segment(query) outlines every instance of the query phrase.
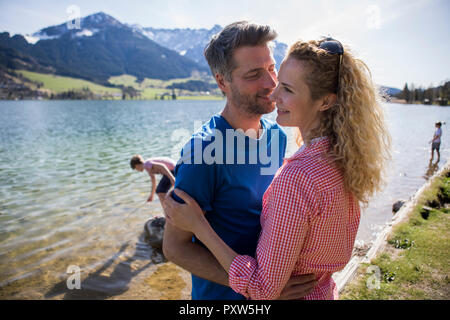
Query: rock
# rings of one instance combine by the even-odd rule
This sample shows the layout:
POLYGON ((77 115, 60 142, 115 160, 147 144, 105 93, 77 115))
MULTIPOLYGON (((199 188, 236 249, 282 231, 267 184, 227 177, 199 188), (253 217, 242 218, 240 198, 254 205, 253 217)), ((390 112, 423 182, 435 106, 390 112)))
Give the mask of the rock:
POLYGON ((395 202, 392 207, 392 211, 394 214, 399 211, 401 207, 405 204, 405 201, 401 200, 400 200, 396 202, 395 202))
POLYGON ((447 193, 445 189, 442 187, 440 187, 437 196, 438 200, 440 204, 440 207, 445 207, 446 204, 450 203, 450 198, 447 193))
POLYGON ((426 202, 427 206, 434 208, 439 208, 440 204, 436 199, 431 199, 433 200, 429 200, 426 202))
POLYGON ((165 219, 164 217, 157 217, 155 218, 150 219, 145 223, 144 227, 145 235, 145 241, 151 246, 158 249, 162 249, 163 237, 164 233, 165 219))
POLYGON ((371 247, 371 245, 363 242, 355 242, 355 245, 353 251, 353 255, 355 255, 361 257, 365 256, 371 247))
POLYGON ((431 211, 434 209, 427 206, 422 206, 422 208, 420 212, 421 215, 423 219, 427 220, 431 211))

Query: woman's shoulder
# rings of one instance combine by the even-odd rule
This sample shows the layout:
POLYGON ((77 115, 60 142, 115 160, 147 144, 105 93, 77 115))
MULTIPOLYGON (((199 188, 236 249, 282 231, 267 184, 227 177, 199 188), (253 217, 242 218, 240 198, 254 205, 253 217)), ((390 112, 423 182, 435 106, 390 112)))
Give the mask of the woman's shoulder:
POLYGON ((344 180, 340 171, 336 166, 333 161, 324 155, 316 155, 309 157, 294 159, 285 165, 285 169, 283 174, 281 173, 283 179, 294 179, 299 183, 308 184, 314 187, 317 191, 326 191, 342 185, 344 180))
POLYGON ((276 176, 273 181, 276 186, 297 185, 307 186, 308 185, 314 185, 314 176, 311 171, 310 168, 300 161, 294 160, 295 161, 290 161, 284 165, 280 171, 276 176))

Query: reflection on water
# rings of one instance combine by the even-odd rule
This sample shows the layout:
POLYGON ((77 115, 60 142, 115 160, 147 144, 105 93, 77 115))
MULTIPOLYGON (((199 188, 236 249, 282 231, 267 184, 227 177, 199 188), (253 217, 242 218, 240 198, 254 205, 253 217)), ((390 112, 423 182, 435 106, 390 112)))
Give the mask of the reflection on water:
MULTIPOLYGON (((162 214, 159 202, 145 203, 151 185, 149 177, 131 170, 128 163, 132 154, 139 153, 145 157, 160 156, 174 157, 197 126, 222 109, 224 101, 24 101, 10 102, 2 101, 0 108, 0 298, 31 298, 102 299, 122 295, 139 276, 148 273, 152 265, 161 262, 162 257, 141 239, 144 224, 148 219, 162 214), (79 266, 82 272, 82 291, 67 290, 66 281, 69 275, 65 272, 70 265, 79 266)), ((400 199, 407 199, 448 159, 450 135, 444 124, 441 151, 441 162, 437 164, 429 163, 430 152, 428 142, 433 135, 435 121, 450 123, 449 113, 443 108, 427 106, 407 106, 390 104, 386 109, 393 140, 393 160, 389 169, 389 180, 385 189, 373 199, 363 214, 357 240, 371 241, 392 216, 391 209, 393 203, 400 199)), ((290 141, 287 156, 296 151, 291 130, 287 129, 290 141)))
POLYGON ((427 180, 437 172, 439 168, 439 162, 437 161, 433 162, 433 159, 430 159, 429 162, 427 170, 423 177, 426 181, 427 180))
POLYGON ((87 276, 81 283, 79 289, 74 288, 69 289, 65 279, 53 286, 44 296, 46 298, 52 298, 56 296, 64 294, 63 299, 67 300, 84 299, 104 299, 124 293, 128 290, 128 286, 132 279, 152 265, 166 261, 161 251, 152 248, 146 245, 144 241, 145 236, 142 232, 140 239, 133 256, 125 258, 125 260, 120 260, 121 256, 129 245, 129 241, 123 244, 118 251, 101 266, 96 270, 87 276), (115 264, 115 266, 110 274, 106 273, 109 268, 115 264), (141 262, 139 266, 135 267, 135 262, 141 262))

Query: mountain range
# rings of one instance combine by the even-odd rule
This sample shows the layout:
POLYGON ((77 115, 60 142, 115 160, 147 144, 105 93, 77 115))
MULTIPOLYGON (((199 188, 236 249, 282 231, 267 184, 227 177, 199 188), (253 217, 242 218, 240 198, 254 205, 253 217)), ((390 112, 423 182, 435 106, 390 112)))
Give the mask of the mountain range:
MULTIPOLYGON (((161 29, 124 24, 106 13, 99 12, 80 19, 78 26, 73 21, 41 29, 31 35, 16 35, 12 36, 7 32, 0 33, 0 66, 12 69, 24 69, 32 71, 51 73, 85 79, 99 83, 108 84, 109 77, 125 74, 137 77, 138 81, 147 78, 167 80, 177 78, 188 78, 195 74, 210 74, 209 68, 203 54, 204 48, 214 34, 218 33, 223 27, 216 25, 210 29, 161 29)), ((274 54, 278 65, 281 61, 287 46, 277 41, 274 54)))
MULTIPOLYGON (((210 29, 192 29, 188 28, 182 29, 160 29, 149 27, 145 28, 138 25, 129 25, 135 30, 146 36, 150 39, 165 47, 169 48, 194 61, 203 67, 208 68, 208 64, 204 56, 204 49, 210 40, 212 36, 220 32, 224 27, 217 25, 210 29)), ((288 45, 274 40, 274 58, 276 61, 276 66, 278 70, 283 59, 288 45)))
MULTIPOLYGON (((216 25, 209 29, 161 29, 141 26, 136 24, 125 24, 105 13, 99 12, 80 19, 79 26, 71 21, 58 25, 44 28, 30 35, 16 35, 12 36, 7 32, 0 33, 0 69, 22 69, 45 73, 50 73, 84 79, 110 86, 109 77, 126 74, 135 76, 138 81, 148 78, 165 80, 190 77, 194 75, 210 75, 210 71, 202 51, 215 33, 221 32, 222 26, 216 25)), ((275 41, 274 54, 278 69, 287 49, 287 44, 275 41)), ((386 88, 388 93, 395 93, 400 90, 394 88, 386 88)))
POLYGON ((205 73, 209 72, 208 68, 202 66, 190 59, 179 54, 175 51, 160 45, 141 33, 104 13, 100 12, 81 19, 79 29, 73 28, 67 23, 42 29, 30 36, 15 35, 11 37, 8 32, 0 33, 0 65, 13 69, 22 68, 33 71, 47 71, 62 75, 85 79, 100 83, 107 83, 109 77, 118 75, 127 74, 135 76, 140 80, 147 78, 162 79, 185 78, 189 77, 194 73, 205 73))

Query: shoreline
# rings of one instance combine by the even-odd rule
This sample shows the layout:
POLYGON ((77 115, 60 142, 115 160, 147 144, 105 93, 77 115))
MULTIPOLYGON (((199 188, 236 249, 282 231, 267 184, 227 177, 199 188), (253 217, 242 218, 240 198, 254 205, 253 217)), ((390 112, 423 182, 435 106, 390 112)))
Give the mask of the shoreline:
POLYGON ((446 171, 450 170, 450 159, 447 159, 444 165, 435 173, 428 180, 421 188, 417 190, 392 218, 391 222, 387 224, 385 228, 380 232, 370 248, 364 256, 354 255, 343 270, 333 275, 335 281, 339 291, 339 293, 343 292, 347 285, 350 284, 355 277, 358 271, 363 264, 369 264, 377 255, 385 250, 388 244, 388 239, 393 233, 393 229, 401 223, 407 221, 409 215, 418 204, 419 201, 422 196, 429 188, 437 177, 441 176, 446 171))

